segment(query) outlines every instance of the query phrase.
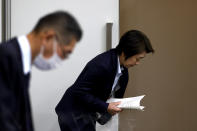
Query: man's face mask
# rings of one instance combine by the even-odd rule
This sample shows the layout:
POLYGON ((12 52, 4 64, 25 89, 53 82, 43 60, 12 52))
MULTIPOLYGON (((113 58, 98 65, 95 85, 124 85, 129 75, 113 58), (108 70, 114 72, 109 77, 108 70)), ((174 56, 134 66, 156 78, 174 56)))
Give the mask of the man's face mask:
POLYGON ((46 58, 43 56, 44 50, 44 46, 42 46, 40 54, 35 58, 34 63, 34 64, 38 69, 43 70, 49 70, 57 68, 61 63, 63 61, 59 55, 57 53, 57 42, 58 41, 54 40, 53 45, 53 54, 50 58, 46 58))

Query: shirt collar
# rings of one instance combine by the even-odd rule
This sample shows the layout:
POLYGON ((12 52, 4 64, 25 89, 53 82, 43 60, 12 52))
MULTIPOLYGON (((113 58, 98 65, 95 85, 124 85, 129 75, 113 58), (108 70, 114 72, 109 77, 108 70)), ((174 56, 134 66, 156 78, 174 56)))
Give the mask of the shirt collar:
POLYGON ((27 38, 27 36, 23 35, 24 36, 19 36, 17 39, 20 47, 22 59, 23 66, 23 70, 24 74, 28 74, 31 70, 31 51, 30 44, 27 38))
POLYGON ((118 56, 117 69, 117 74, 122 74, 122 69, 121 69, 119 57, 118 56))

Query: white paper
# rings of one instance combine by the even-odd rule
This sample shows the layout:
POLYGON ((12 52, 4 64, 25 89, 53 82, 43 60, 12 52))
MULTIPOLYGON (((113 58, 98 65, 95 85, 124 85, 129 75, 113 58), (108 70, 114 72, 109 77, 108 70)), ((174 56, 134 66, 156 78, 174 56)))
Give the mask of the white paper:
POLYGON ((145 95, 141 95, 143 96, 132 97, 119 99, 116 98, 112 98, 107 101, 109 102, 121 102, 120 105, 118 105, 119 108, 124 109, 135 109, 143 111, 143 110, 145 107, 140 105, 141 100, 143 99, 145 95))

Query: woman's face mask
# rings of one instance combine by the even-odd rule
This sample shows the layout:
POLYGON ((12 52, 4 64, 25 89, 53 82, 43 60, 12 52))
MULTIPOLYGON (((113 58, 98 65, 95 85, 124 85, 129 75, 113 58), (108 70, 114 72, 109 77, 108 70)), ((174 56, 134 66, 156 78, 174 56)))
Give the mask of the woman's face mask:
POLYGON ((51 70, 57 68, 62 62, 63 61, 57 53, 57 42, 58 41, 54 40, 53 45, 53 55, 49 58, 44 58, 43 54, 44 52, 44 47, 41 48, 41 51, 39 55, 35 58, 34 63, 34 64, 38 69, 43 70, 51 70))

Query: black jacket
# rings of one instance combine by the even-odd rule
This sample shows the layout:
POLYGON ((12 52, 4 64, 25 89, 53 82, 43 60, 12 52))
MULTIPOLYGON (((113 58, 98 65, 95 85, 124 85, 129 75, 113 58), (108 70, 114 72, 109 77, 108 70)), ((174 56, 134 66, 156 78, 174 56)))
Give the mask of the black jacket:
POLYGON ((31 111, 30 106, 28 89, 29 85, 30 74, 24 75, 23 70, 22 59, 19 44, 16 38, 13 39, 5 43, 0 44, 0 130, 3 131, 33 131, 32 120, 31 111))

